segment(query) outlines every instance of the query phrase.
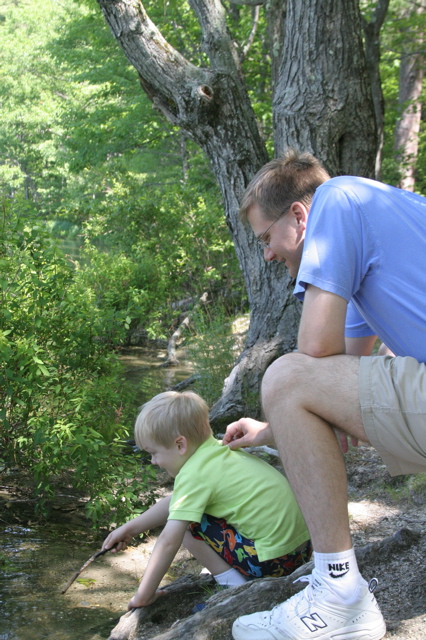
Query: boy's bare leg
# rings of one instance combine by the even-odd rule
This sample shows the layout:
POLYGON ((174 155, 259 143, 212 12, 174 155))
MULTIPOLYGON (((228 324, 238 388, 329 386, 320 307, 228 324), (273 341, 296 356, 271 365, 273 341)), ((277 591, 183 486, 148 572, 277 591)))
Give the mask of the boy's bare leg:
POLYGON ((197 560, 201 564, 208 569, 213 576, 215 576, 225 572, 232 568, 230 565, 204 541, 194 538, 191 533, 187 531, 184 538, 183 543, 185 547, 197 560))
POLYGON ((263 381, 262 398, 266 418, 269 422, 287 475, 307 523, 315 551, 325 553, 344 551, 351 548, 347 506, 347 480, 342 454, 333 427, 339 428, 360 440, 367 440, 361 418, 358 396, 358 379, 359 357, 341 355, 322 358, 314 358, 298 353, 291 353, 279 359, 268 368, 263 381))

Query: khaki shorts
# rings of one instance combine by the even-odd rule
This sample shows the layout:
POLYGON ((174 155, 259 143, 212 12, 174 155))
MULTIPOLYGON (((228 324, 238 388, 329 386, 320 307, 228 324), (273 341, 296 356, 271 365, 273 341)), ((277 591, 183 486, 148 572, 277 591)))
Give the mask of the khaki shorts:
POLYGON ((373 356, 375 357, 360 357, 359 384, 359 397, 363 422, 367 437, 383 459, 392 475, 426 472, 426 365, 410 357, 373 356))

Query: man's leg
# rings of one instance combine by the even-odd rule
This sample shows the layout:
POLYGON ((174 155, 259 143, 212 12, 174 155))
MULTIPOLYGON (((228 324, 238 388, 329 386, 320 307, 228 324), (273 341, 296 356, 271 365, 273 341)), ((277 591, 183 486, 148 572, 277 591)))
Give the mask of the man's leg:
POLYGON ((347 506, 347 481, 343 458, 333 426, 361 440, 367 440, 362 423, 358 397, 358 380, 359 358, 352 356, 335 356, 319 359, 292 352, 274 362, 265 374, 262 391, 262 401, 266 419, 270 424, 288 478, 305 518, 315 551, 319 552, 344 551, 352 546, 349 530, 347 506))
POLYGON ((379 640, 385 634, 386 628, 376 602, 358 571, 350 536, 347 506, 347 483, 342 454, 332 427, 338 428, 359 440, 367 440, 362 423, 358 397, 358 379, 359 361, 357 357, 341 355, 318 359, 294 352, 279 359, 265 373, 262 390, 262 400, 266 418, 269 422, 289 480, 308 526, 314 548, 315 568, 306 589, 272 611, 241 617, 233 625, 234 640, 328 640, 336 634, 340 638, 379 640))

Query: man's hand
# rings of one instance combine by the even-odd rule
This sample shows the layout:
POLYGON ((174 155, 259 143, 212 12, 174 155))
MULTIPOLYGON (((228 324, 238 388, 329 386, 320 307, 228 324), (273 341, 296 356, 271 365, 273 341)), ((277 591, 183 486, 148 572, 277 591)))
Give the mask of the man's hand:
POLYGON ((337 437, 339 441, 342 453, 348 453, 349 448, 348 439, 350 437, 351 442, 352 446, 357 447, 359 443, 358 439, 352 436, 348 436, 348 435, 339 429, 336 428, 335 431, 337 437))
POLYGON ((244 447, 270 445, 275 446, 273 435, 268 423, 259 421, 249 418, 241 418, 241 419, 228 425, 226 432, 222 441, 224 445, 228 445, 231 449, 236 449, 244 447))

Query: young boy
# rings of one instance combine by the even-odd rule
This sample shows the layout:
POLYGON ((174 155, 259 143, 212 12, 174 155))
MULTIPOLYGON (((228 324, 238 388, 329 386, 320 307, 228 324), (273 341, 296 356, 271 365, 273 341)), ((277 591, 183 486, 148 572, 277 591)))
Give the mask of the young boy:
POLYGON ((231 587, 258 577, 287 575, 309 559, 312 551, 308 531, 289 484, 283 475, 265 462, 252 455, 223 446, 213 436, 208 417, 208 407, 202 398, 193 392, 180 393, 169 391, 156 396, 143 406, 135 425, 135 439, 139 448, 144 449, 151 455, 151 462, 165 469, 175 481, 173 494, 160 500, 145 512, 112 532, 104 541, 103 549, 108 549, 117 544, 115 551, 124 550, 132 537, 161 525, 165 525, 158 539, 137 592, 128 605, 128 609, 150 605, 166 592, 157 589, 182 544, 211 572, 218 584, 231 587))

